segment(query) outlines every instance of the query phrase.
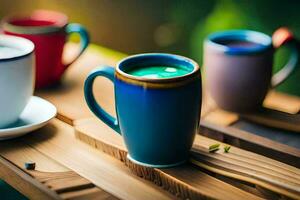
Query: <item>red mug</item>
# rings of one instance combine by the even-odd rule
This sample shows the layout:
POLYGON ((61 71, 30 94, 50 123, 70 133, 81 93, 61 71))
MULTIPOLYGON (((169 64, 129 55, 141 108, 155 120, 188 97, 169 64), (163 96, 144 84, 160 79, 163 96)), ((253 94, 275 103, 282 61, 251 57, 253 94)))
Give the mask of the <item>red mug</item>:
POLYGON ((36 88, 43 88, 57 83, 61 78, 64 72, 73 62, 79 58, 79 57, 87 47, 89 43, 89 37, 86 29, 79 24, 73 23, 68 24, 68 17, 61 13, 52 11, 38 10, 27 16, 14 16, 5 18, 2 23, 2 26, 4 34, 20 36, 29 39, 35 44, 36 64, 36 88), (64 46, 68 36, 73 33, 77 33, 80 37, 80 50, 77 56, 69 63, 63 63, 62 58, 64 46))

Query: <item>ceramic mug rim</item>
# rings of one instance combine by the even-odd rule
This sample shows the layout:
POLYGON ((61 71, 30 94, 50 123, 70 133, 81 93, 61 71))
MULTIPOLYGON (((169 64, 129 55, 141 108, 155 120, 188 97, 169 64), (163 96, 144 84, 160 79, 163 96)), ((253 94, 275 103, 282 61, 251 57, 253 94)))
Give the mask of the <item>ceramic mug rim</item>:
POLYGON ((57 11, 45 10, 35 10, 34 12, 27 14, 11 15, 6 17, 2 20, 2 24, 4 31, 6 31, 21 34, 45 34, 49 33, 58 32, 62 30, 67 26, 68 22, 68 16, 63 13, 57 11), (48 25, 36 26, 25 26, 17 25, 13 24, 13 22, 19 20, 23 20, 21 19, 25 19, 41 21, 48 21, 52 23, 53 24, 48 25), (45 15, 41 18, 42 17, 40 16, 44 14, 45 15))
POLYGON ((229 30, 217 32, 211 34, 206 38, 204 43, 210 46, 216 50, 230 55, 244 55, 260 53, 273 48, 272 42, 272 38, 266 34, 257 31, 242 29, 235 29, 233 30, 229 30), (263 44, 261 45, 256 47, 238 48, 232 48, 217 42, 215 41, 219 39, 235 39, 243 41, 253 42, 259 44, 263 44))
MULTIPOLYGON (((199 77, 200 77, 200 68, 198 64, 193 60, 189 58, 182 56, 174 54, 162 53, 141 53, 143 54, 138 54, 126 57, 119 62, 116 67, 116 77, 121 79, 124 81, 134 83, 132 84, 144 85, 148 83, 151 84, 151 83, 155 84, 172 83, 187 80, 193 79, 199 77), (131 75, 125 72, 122 68, 126 68, 126 66, 130 65, 129 62, 142 62, 144 58, 145 59, 150 58, 152 57, 154 59, 165 58, 163 59, 168 59, 169 61, 178 62, 184 63, 184 65, 192 67, 193 69, 192 71, 180 76, 178 76, 167 78, 152 78, 142 77, 131 75)), ((160 64, 164 65, 163 63, 160 64)), ((167 65, 169 64, 164 64, 167 65)))
POLYGON ((22 53, 19 54, 19 55, 2 58, 0 58, 0 62, 4 62, 10 61, 17 60, 21 59, 30 55, 34 52, 35 48, 35 47, 34 43, 29 40, 28 39, 16 36, 6 35, 0 35, 0 45, 6 46, 12 48, 21 49, 22 53))

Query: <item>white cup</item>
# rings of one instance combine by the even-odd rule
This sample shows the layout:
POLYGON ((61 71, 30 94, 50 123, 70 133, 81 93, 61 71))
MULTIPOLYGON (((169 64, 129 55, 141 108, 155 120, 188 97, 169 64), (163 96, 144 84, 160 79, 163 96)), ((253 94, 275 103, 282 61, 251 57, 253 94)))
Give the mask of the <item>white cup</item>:
POLYGON ((19 37, 14 36, 0 35, 0 128, 4 128, 16 122, 27 104, 30 98, 33 94, 35 77, 34 44, 30 41, 26 39, 19 37))

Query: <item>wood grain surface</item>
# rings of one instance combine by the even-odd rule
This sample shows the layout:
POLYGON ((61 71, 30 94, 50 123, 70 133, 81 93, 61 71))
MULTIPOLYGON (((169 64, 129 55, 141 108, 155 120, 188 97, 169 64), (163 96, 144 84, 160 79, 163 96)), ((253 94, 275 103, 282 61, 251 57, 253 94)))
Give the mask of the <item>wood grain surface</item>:
MULTIPOLYGON (((230 150, 231 153, 225 154, 222 150, 214 154, 208 152, 208 146, 218 142, 199 135, 196 137, 192 152, 192 163, 211 172, 257 185, 275 193, 292 198, 298 198, 300 194, 299 192, 300 186, 300 170, 296 168, 262 156, 243 150, 233 147, 230 150)), ((85 120, 80 120, 75 122, 76 136, 81 140, 119 159, 131 163, 125 158, 126 152, 126 148, 121 137, 103 123, 96 119, 87 119, 85 120)), ((160 172, 167 173, 168 177, 177 180, 178 176, 184 179, 184 184, 189 184, 195 180, 186 177, 196 177, 196 174, 190 165, 186 165, 181 169, 177 171, 174 169, 156 169, 160 172)), ((137 166, 133 167, 134 171, 142 171, 137 166)), ((201 171, 196 172, 201 174, 201 171)), ((143 175, 147 177, 148 175, 143 175)))
MULTIPOLYGON (((5 161, 9 163, 9 169, 3 166, 4 171, 0 170, 0 176, 20 192, 30 199, 83 199, 87 199, 88 197, 97 195, 100 199, 118 199, 96 186, 86 179, 37 150, 24 142, 25 138, 22 137, 17 139, 6 141, 0 141, 0 158, 5 161), (29 161, 35 162, 36 165, 35 170, 25 170, 24 164, 29 161), (25 177, 24 180, 16 177, 25 177), (15 169, 11 174, 9 171, 15 169), (19 173, 19 176, 15 175, 19 173)), ((1 168, 4 163, 0 162, 1 168)))
POLYGON ((30 199, 36 200, 39 199, 51 200, 52 199, 60 199, 60 197, 54 191, 50 190, 44 185, 38 181, 34 179, 29 175, 25 173, 19 168, 13 164, 9 161, 1 157, 0 158, 0 178, 12 186, 21 193, 23 194, 30 199))
POLYGON ((122 199, 174 199, 175 197, 159 187, 135 175, 121 162, 101 152, 96 150, 85 144, 77 140, 74 135, 74 129, 69 125, 57 119, 53 119, 47 126, 24 137, 23 142, 55 161, 60 163, 89 181, 95 185, 116 197, 122 199))
POLYGON ((234 145, 243 149, 257 153, 288 164, 300 168, 300 150, 297 148, 289 146, 261 136, 233 127, 220 125, 202 120, 200 123, 200 133, 205 136, 234 145))
POLYGON ((239 115, 244 119, 251 121, 255 123, 262 124, 266 126, 271 127, 277 128, 300 133, 300 114, 291 114, 279 111, 264 108, 261 111, 253 113, 239 115))
POLYGON ((223 148, 226 144, 222 143, 220 147, 221 150, 213 154, 208 152, 207 150, 211 144, 218 143, 217 141, 201 136, 196 136, 191 155, 191 162, 212 172, 236 179, 245 181, 291 198, 300 198, 300 171, 299 169, 271 159, 257 154, 234 147, 231 146, 230 153, 225 153, 223 148))
POLYGON ((94 118, 83 120, 75 121, 76 137, 88 144, 126 163, 127 166, 136 174, 161 186, 170 192, 179 196, 182 198, 193 199, 205 198, 222 199, 239 199, 243 198, 248 199, 255 199, 259 198, 238 188, 234 187, 215 178, 201 171, 190 165, 186 165, 168 169, 155 169, 142 167, 131 162, 126 158, 127 152, 126 148, 120 135, 117 134, 111 129, 101 122, 94 118), (92 137, 89 137, 91 133, 92 137))

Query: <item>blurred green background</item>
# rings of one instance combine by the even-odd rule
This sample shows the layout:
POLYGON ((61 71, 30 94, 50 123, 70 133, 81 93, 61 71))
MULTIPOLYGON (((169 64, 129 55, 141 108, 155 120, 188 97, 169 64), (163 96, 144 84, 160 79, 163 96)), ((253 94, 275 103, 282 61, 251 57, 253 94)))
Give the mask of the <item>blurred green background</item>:
MULTIPOLYGON (((165 52, 174 53, 187 56, 192 58, 202 64, 202 43, 204 38, 210 33, 217 31, 228 29, 250 29, 264 32, 270 35, 279 27, 286 26, 290 28, 299 39, 300 37, 300 1, 296 0, 192 0, 185 1, 181 0, 153 0, 149 1, 127 0, 0 0, 0 17, 15 13, 30 11, 36 9, 47 9, 60 11, 66 13, 69 17, 71 22, 77 22, 86 26, 90 33, 92 42, 107 47, 130 54, 146 52, 165 52)), ((293 94, 300 95, 300 64, 298 64, 297 72, 278 88, 281 90, 293 94)), ((286 59, 289 52, 285 49, 281 49, 276 55, 276 71, 282 66, 286 59)), ((10 187, 0 187, 1 197, 5 197, 5 199, 18 199, 19 194, 14 193, 10 196, 10 187)))

